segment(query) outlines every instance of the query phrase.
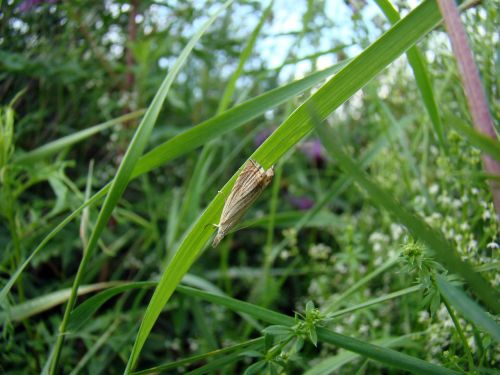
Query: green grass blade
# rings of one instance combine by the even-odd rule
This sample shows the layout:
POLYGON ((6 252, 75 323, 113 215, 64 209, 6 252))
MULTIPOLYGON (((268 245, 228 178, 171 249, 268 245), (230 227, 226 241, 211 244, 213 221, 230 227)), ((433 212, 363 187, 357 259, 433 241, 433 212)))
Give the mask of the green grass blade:
POLYGON ((376 360, 388 366, 399 368, 417 374, 460 374, 459 372, 427 362, 391 349, 367 343, 329 331, 323 328, 319 328, 317 332, 319 340, 335 344, 351 351, 361 354, 368 358, 376 360))
POLYGON ((264 337, 260 337, 255 339, 250 340, 234 345, 224 348, 212 351, 202 354, 193 356, 177 361, 157 366, 147 369, 139 371, 133 372, 132 375, 143 375, 153 373, 157 373, 175 368, 198 361, 229 353, 243 349, 247 350, 251 349, 255 350, 262 346, 264 342, 264 337))
MULTIPOLYGON (((35 315, 39 314, 67 301, 70 295, 71 289, 67 288, 38 297, 29 300, 17 305, 11 307, 5 312, 0 312, 0 320, 10 319, 13 321, 21 321, 35 315)), ((103 282, 94 284, 81 286, 78 291, 78 295, 82 295, 108 288, 116 285, 116 282, 103 282)))
POLYGON ((388 270, 394 266, 399 262, 399 256, 390 259, 380 266, 359 280, 345 291, 337 298, 333 301, 328 303, 322 308, 325 313, 331 313, 337 310, 346 299, 361 288, 374 278, 388 270))
POLYGON ((147 288, 155 286, 157 282, 136 282, 132 283, 128 283, 110 288, 95 295, 79 305, 71 312, 70 319, 68 326, 68 331, 77 331, 90 319, 101 306, 113 297, 127 291, 142 288, 147 288))
POLYGON ((326 126, 317 121, 316 128, 323 144, 329 153, 336 159, 343 170, 347 173, 351 174, 357 184, 367 192, 373 201, 385 209, 390 213, 410 231, 415 238, 419 239, 429 247, 437 259, 446 265, 449 270, 462 275, 474 291, 484 302, 491 309, 496 312, 500 312, 500 307, 498 303, 499 298, 497 294, 483 277, 479 274, 475 272, 469 263, 462 261, 460 257, 452 246, 443 236, 443 235, 432 228, 423 220, 407 210, 386 191, 373 182, 360 168, 355 161, 350 158, 342 149, 342 145, 339 144, 326 126))
POLYGON ((244 65, 250 57, 255 45, 258 36, 265 22, 269 16, 271 12, 274 1, 275 0, 271 0, 266 8, 262 14, 259 20, 257 25, 251 34, 245 47, 243 50, 239 59, 237 67, 226 86, 225 90, 221 99, 217 110, 217 114, 224 112, 229 106, 231 100, 234 94, 236 86, 236 82, 243 72, 244 65))
MULTIPOLYGON (((237 106, 186 131, 158 146, 143 156, 138 162, 134 170, 133 178, 150 171, 176 158, 185 154, 211 140, 246 123, 262 114, 266 111, 273 108, 319 83, 327 77, 340 70, 346 63, 342 62, 308 76, 304 78, 270 91, 237 106)), ((108 184, 66 218, 44 238, 12 276, 0 292, 0 306, 4 300, 19 276, 26 268, 34 257, 44 248, 46 244, 70 222, 79 215, 85 207, 93 205, 103 198, 112 184, 108 184)))
POLYGON ((480 133, 476 130, 464 120, 452 114, 448 114, 446 117, 447 122, 451 127, 465 138, 474 146, 478 148, 482 151, 488 154, 492 157, 498 161, 500 161, 500 143, 497 139, 493 139, 488 136, 480 133))
MULTIPOLYGON (((372 79, 387 66, 428 32, 440 21, 440 14, 434 1, 430 0, 424 2, 400 22, 383 35, 324 85, 286 120, 264 143, 251 157, 260 163, 264 168, 268 168, 314 128, 309 111, 310 104, 317 109, 320 120, 324 119, 372 79)), ((225 197, 229 192, 236 178, 237 172, 225 185, 186 235, 163 274, 147 308, 137 336, 127 369, 129 370, 136 363, 139 353, 160 313, 184 275, 200 254, 214 230, 212 224, 217 222, 225 197)))
POLYGON ((337 72, 346 65, 346 62, 341 62, 321 71, 312 74, 304 78, 278 88, 274 89, 247 101, 203 122, 192 128, 163 143, 147 153, 140 159, 133 173, 133 178, 163 165, 167 162, 184 154, 252 120, 263 114, 268 110, 277 106, 319 83, 329 76, 337 72))
MULTIPOLYGON (((387 348, 367 343, 347 336, 341 335, 324 328, 317 328, 318 338, 320 341, 329 343, 378 361, 386 365, 403 369, 418 374, 459 374, 457 372, 387 348)), ((243 312, 272 325, 274 324, 287 326, 291 327, 296 323, 294 318, 250 303, 227 297, 216 295, 191 288, 179 286, 177 290, 183 294, 199 298, 228 308, 234 311, 243 312)))
POLYGON ((139 110, 116 118, 69 135, 48 143, 29 152, 15 156, 13 162, 16 163, 22 163, 29 164, 52 155, 74 144, 82 141, 92 136, 117 124, 133 119, 137 118, 143 115, 145 111, 143 110, 139 110))
POLYGON ((409 294, 413 293, 422 289, 421 285, 414 286, 403 289, 396 292, 385 294, 383 296, 371 299, 359 304, 340 310, 333 312, 329 316, 333 317, 337 317, 358 310, 375 305, 379 303, 387 301, 396 298, 409 294))
MULTIPOLYGON (((343 365, 360 357, 359 354, 351 352, 343 352, 332 357, 325 359, 305 372, 304 375, 327 375, 332 373, 342 367, 343 365)), ((415 333, 411 334, 398 337, 388 337, 372 341, 371 344, 377 346, 391 348, 403 345, 410 341, 410 339, 422 333, 415 333)))
POLYGON ((444 277, 437 275, 436 278, 438 288, 443 297, 451 304, 467 319, 476 325, 481 328, 499 343, 500 343, 500 326, 475 302, 466 295, 464 291, 457 287, 450 284, 444 277))
MULTIPOLYGON (((428 72, 426 66, 425 58, 417 47, 411 47, 406 54, 410 65, 413 71, 416 82, 426 109, 433 125, 435 133, 439 142, 445 151, 446 149, 446 144, 442 122, 439 113, 428 72)), ((392 25, 396 23, 400 20, 400 15, 389 0, 376 0, 377 4, 392 25)))
POLYGON ((6 298, 9 292, 14 285, 20 275, 27 267, 32 260, 45 246, 49 241, 53 238, 70 222, 77 217, 87 207, 97 203, 99 201, 106 195, 107 188, 102 189, 69 215, 50 232, 39 244, 28 257, 11 276, 0 292, 0 306, 3 305, 6 298))
POLYGON ((83 276, 87 264, 97 244, 103 230, 119 200, 127 186, 137 162, 142 154, 149 138, 170 88, 180 70, 185 63, 195 44, 201 37, 222 11, 228 7, 232 0, 230 0, 221 7, 205 23, 188 42, 162 83, 151 104, 148 108, 129 145, 121 163, 100 211, 93 231, 86 248, 75 279, 70 297, 59 330, 60 334, 56 340, 54 355, 50 370, 51 375, 55 373, 70 314, 75 302, 78 288, 83 276))

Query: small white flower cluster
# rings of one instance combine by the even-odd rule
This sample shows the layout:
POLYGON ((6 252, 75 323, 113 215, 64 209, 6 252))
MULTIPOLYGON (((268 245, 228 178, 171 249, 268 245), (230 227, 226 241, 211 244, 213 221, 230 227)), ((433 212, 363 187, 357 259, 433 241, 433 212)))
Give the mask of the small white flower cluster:
POLYGON ((310 247, 308 251, 309 256, 313 259, 318 260, 327 260, 330 256, 332 249, 328 246, 321 243, 317 244, 315 244, 310 247))

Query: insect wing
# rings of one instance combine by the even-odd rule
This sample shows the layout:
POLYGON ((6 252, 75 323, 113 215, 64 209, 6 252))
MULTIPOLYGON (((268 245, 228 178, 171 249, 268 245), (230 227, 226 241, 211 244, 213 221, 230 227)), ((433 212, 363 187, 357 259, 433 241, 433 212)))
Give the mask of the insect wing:
POLYGON ((252 160, 250 160, 242 171, 238 177, 228 198, 225 203, 221 217, 220 224, 222 226, 231 226, 239 220, 250 206, 257 198, 260 194, 265 186, 261 183, 264 175, 263 169, 257 163, 252 160))

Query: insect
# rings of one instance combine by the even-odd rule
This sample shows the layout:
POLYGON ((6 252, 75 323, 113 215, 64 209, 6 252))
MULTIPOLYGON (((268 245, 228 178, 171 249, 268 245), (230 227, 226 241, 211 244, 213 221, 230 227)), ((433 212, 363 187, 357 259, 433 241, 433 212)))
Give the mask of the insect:
POLYGON ((247 163, 238 177, 224 205, 218 226, 218 230, 211 246, 216 247, 229 231, 242 217, 248 209, 255 201, 269 184, 274 176, 274 166, 266 170, 255 161, 250 159, 247 163))

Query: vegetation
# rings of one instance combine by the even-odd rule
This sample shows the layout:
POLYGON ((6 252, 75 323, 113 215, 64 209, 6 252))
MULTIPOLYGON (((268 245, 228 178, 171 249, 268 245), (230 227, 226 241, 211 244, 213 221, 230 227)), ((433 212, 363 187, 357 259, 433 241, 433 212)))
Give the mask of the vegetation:
MULTIPOLYGON (((482 158, 500 161, 499 141, 478 132, 459 69, 436 0, 425 0, 413 8, 405 2, 305 1, 291 7, 289 2, 211 1, 186 2, 121 0, 73 2, 50 0, 0 1, 0 257, 1 373, 93 374, 200 373, 248 374, 413 373, 421 374, 496 373, 500 363, 498 215, 494 205, 499 180, 482 158), (210 246, 223 206, 242 167, 251 157, 266 169, 274 166, 274 179, 238 225, 215 249, 210 246)), ((499 111, 498 30, 499 11, 495 1, 461 3, 461 19, 468 36, 497 132, 499 111)))

